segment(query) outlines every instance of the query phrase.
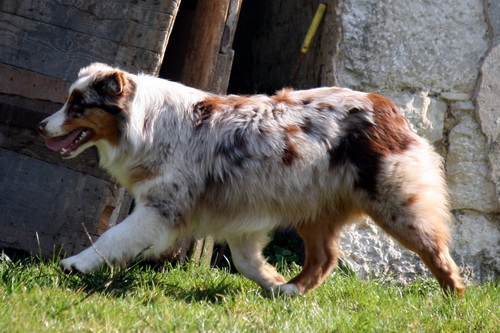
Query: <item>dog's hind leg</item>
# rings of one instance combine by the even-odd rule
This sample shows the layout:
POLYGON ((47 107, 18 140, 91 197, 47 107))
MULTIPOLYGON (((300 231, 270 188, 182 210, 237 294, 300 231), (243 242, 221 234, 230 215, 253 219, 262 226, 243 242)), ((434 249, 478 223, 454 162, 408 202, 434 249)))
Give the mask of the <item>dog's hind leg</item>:
POLYGON ((275 288, 279 292, 292 295, 303 294, 313 289, 323 282, 330 273, 337 263, 339 248, 339 241, 342 224, 335 224, 335 221, 325 220, 320 222, 309 223, 300 225, 295 229, 303 239, 305 243, 306 256, 303 270, 295 277, 286 284, 275 288))
POLYGON ((407 248, 417 253, 435 276, 445 292, 457 293, 461 298, 466 288, 461 284, 462 280, 459 269, 449 254, 448 245, 450 239, 447 221, 449 217, 444 203, 440 203, 439 196, 434 195, 416 194, 407 199, 403 204, 397 205, 390 201, 379 201, 379 208, 370 214, 377 224, 407 248))
POLYGON ((231 251, 231 255, 235 266, 239 272, 265 289, 268 290, 275 286, 284 284, 285 280, 276 270, 274 267, 267 263, 262 254, 263 249, 269 240, 266 232, 254 232, 254 233, 239 235, 226 238, 231 251))
POLYGON ((120 223, 103 233, 95 243, 90 247, 78 254, 63 260, 60 263, 60 267, 67 272, 74 272, 89 273, 99 268, 102 264, 107 263, 113 265, 125 264, 129 260, 137 259, 138 256, 145 257, 153 257, 160 254, 173 245, 178 233, 176 225, 171 225, 160 215, 156 209, 144 206, 138 206, 130 216, 120 223))

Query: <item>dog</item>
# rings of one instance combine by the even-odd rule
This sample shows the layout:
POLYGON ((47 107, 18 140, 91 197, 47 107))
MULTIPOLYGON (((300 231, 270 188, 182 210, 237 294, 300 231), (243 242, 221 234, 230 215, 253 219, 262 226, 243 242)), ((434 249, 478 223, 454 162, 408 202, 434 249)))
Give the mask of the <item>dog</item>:
POLYGON ((237 270, 266 290, 292 295, 304 294, 321 284, 336 265, 339 252, 339 239, 342 227, 366 215, 404 246, 417 253, 432 272, 445 292, 462 295, 465 289, 457 266, 448 253, 450 213, 442 160, 427 141, 413 133, 406 118, 391 101, 379 95, 335 87, 328 87, 299 91, 284 89, 271 96, 216 95, 145 74, 135 75, 104 64, 94 63, 80 70, 77 80, 70 86, 68 98, 63 107, 40 123, 37 128, 49 149, 60 152, 62 158, 73 158, 89 147, 97 147, 101 167, 130 192, 136 203, 135 209, 125 220, 103 233, 93 246, 59 262, 64 271, 87 273, 96 270, 105 262, 122 263, 137 257, 153 258, 172 247, 178 238, 210 235, 219 241, 227 241, 237 270), (262 251, 272 230, 280 227, 294 227, 305 242, 306 257, 302 271, 288 282, 263 258, 262 251))

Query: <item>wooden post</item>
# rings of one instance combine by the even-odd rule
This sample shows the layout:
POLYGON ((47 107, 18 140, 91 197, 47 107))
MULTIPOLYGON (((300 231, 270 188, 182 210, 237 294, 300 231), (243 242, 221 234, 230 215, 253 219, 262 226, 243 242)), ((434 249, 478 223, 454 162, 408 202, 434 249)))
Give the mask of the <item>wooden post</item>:
MULTIPOLYGON (((188 51, 181 76, 181 83, 200 89, 220 93, 226 93, 230 75, 234 53, 231 49, 241 6, 243 0, 199 0, 195 12, 193 21, 195 25, 192 29, 188 51)), ((205 238, 195 240, 192 251, 192 259, 209 265, 213 251, 214 241, 210 236, 205 238)))

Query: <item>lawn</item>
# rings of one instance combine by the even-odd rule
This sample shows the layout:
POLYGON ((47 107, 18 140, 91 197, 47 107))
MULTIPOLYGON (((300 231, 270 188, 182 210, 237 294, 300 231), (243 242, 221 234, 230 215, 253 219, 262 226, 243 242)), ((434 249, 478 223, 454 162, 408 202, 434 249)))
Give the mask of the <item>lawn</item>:
MULTIPOLYGON (((66 275, 57 268, 57 260, 41 261, 34 257, 15 262, 4 259, 0 261, 0 332, 237 332, 496 332, 500 329, 500 295, 498 283, 489 283, 482 286, 471 286, 462 300, 443 296, 435 280, 419 280, 408 286, 398 286, 380 280, 363 281, 350 274, 338 270, 321 286, 304 297, 277 296, 264 292, 250 281, 225 269, 204 267, 196 264, 155 266, 137 265, 125 270, 111 272, 108 268, 88 276, 66 275)), ((283 272, 288 277, 296 273, 299 267, 290 264, 283 272)))

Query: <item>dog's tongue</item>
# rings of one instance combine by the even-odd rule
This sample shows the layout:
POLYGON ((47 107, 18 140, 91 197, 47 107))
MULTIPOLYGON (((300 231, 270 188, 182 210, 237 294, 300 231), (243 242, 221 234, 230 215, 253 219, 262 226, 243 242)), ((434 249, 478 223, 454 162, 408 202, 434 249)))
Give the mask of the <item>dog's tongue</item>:
POLYGON ((66 148, 71 145, 72 142, 79 136, 83 129, 79 130, 77 130, 67 135, 51 138, 46 138, 45 141, 46 146, 51 150, 55 151, 59 151, 64 148, 66 148))

